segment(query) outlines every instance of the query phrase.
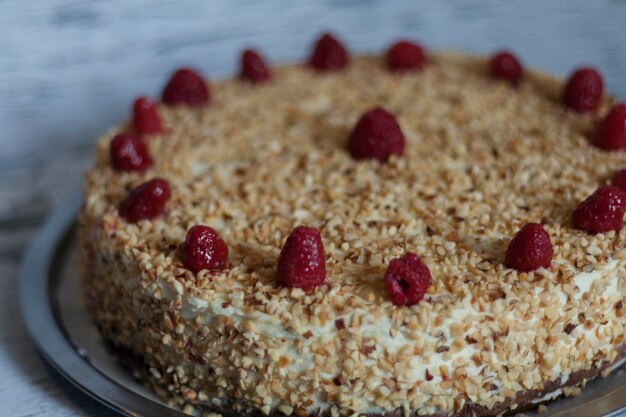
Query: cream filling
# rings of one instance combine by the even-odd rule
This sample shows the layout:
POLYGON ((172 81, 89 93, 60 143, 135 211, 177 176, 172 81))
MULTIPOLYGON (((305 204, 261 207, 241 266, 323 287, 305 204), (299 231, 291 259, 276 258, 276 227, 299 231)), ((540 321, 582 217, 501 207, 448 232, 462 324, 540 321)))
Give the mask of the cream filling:
MULTIPOLYGON (((286 356, 292 359, 286 368, 287 373, 303 373, 311 370, 315 367, 314 355, 307 346, 335 336, 337 332, 333 321, 310 329, 315 336, 308 340, 290 330, 280 321, 265 313, 257 312, 247 316, 240 307, 233 307, 233 299, 237 294, 222 294, 210 301, 189 295, 177 281, 174 285, 159 278, 158 283, 165 297, 170 299, 178 294, 182 297, 181 311, 184 318, 189 321, 199 318, 205 326, 209 326, 221 317, 231 317, 234 328, 242 329, 244 322, 253 321, 255 330, 252 337, 278 341, 274 346, 280 356, 286 356), (296 350, 289 341, 299 339, 304 346, 302 350, 296 350), (229 302, 228 307, 222 307, 223 302, 229 302)), ((442 355, 434 354, 426 361, 419 355, 410 360, 411 372, 411 380, 403 382, 424 381, 426 370, 445 365, 450 369, 454 368, 452 362, 459 358, 466 359, 468 374, 478 375, 483 367, 474 365, 470 358, 479 351, 472 345, 468 345, 464 348, 450 355, 450 359, 446 360, 442 359, 442 355)), ((363 323, 360 329, 360 335, 376 340, 376 352, 384 351, 393 352, 414 342, 404 334, 410 330, 404 328, 398 329, 395 337, 391 337, 389 332, 393 325, 390 319, 386 317, 374 323, 363 323)), ((614 273, 618 268, 619 260, 610 260, 605 267, 591 272, 581 272, 572 279, 580 291, 573 296, 577 299, 607 278, 609 283, 601 295, 607 299, 613 294, 617 294, 620 274, 614 273)), ((466 320, 472 316, 479 317, 485 314, 475 310, 468 300, 463 300, 462 306, 439 327, 447 339, 451 340, 449 332, 451 324, 466 320)), ((369 398, 358 398, 363 408, 358 412, 373 413, 384 411, 369 398)), ((585 338, 599 342, 594 328, 587 329, 579 325, 575 330, 578 334, 583 333, 585 338)), ((329 405, 320 397, 312 398, 313 403, 309 410, 328 409, 329 405)), ((531 402, 536 403, 554 398, 562 393, 559 389, 531 402)), ((362 363, 366 366, 376 366, 377 356, 371 356, 362 363)), ((567 294, 562 292, 558 295, 563 305, 567 300, 567 294)), ((436 384, 442 380, 436 375, 429 383, 436 384)), ((277 400, 269 405, 273 408, 280 406, 277 400)), ((528 322, 529 330, 536 319, 532 318, 528 322)), ((570 375, 562 375, 562 381, 567 381, 570 375)), ((351 314, 345 314, 343 320, 349 320, 351 314)), ((556 364, 555 372, 560 372, 560 365, 556 364)), ((332 378, 337 375, 321 375, 327 378, 332 378)), ((529 364, 534 362, 534 358, 528 358, 529 364)), ((424 401, 429 398, 429 394, 425 394, 424 401)), ((428 334, 423 335, 427 338, 433 338, 428 334)), ((280 308, 289 308, 285 304, 280 308)), ((621 366, 622 361, 614 367, 621 366)), ((573 344, 577 338, 572 338, 573 344)))
POLYGON ((531 401, 530 402, 534 404, 543 403, 541 402, 548 401, 554 399, 560 395, 562 394, 562 389, 557 389, 557 390, 547 393, 543 396, 535 399, 531 401))
MULTIPOLYGON (((598 279, 608 270, 615 270, 618 263, 618 259, 613 259, 607 263, 606 267, 602 269, 597 269, 591 272, 584 272, 577 274, 574 278, 574 283, 580 289, 579 293, 575 295, 575 298, 580 298, 584 293, 589 291, 594 283, 598 282, 598 279)), ((617 275, 609 277, 609 285, 603 295, 606 296, 616 292, 618 288, 618 277, 617 275)))

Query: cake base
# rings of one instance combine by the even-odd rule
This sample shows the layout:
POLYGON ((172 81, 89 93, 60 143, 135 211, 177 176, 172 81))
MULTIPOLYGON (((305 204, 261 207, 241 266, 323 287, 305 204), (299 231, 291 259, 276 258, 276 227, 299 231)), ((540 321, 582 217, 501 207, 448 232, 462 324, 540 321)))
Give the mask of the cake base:
MULTIPOLYGON (((564 383, 560 379, 547 382, 543 390, 529 390, 518 392, 516 396, 505 401, 497 403, 494 407, 489 408, 469 402, 465 404, 461 410, 450 414, 442 412, 433 414, 422 415, 416 410, 406 413, 402 406, 393 411, 382 413, 364 413, 359 416, 366 417, 481 417, 510 416, 536 409, 540 405, 549 403, 561 397, 569 397, 577 395, 576 388, 583 387, 588 382, 602 374, 607 377, 603 372, 613 372, 626 362, 626 344, 617 348, 618 356, 613 362, 604 362, 599 366, 584 370, 580 370, 571 374, 564 383)), ((179 392, 180 396, 172 396, 171 386, 173 382, 164 377, 158 378, 146 367, 142 358, 126 348, 108 344, 123 364, 131 369, 135 378, 140 382, 146 384, 171 406, 183 409, 190 407, 204 416, 208 413, 216 413, 224 417, 284 417, 287 415, 277 410, 264 414, 259 409, 233 399, 219 399, 220 405, 208 405, 208 401, 201 404, 185 399, 183 393, 179 392)), ((301 413, 297 411, 292 414, 301 417, 338 417, 331 412, 323 411, 312 413, 301 413)))

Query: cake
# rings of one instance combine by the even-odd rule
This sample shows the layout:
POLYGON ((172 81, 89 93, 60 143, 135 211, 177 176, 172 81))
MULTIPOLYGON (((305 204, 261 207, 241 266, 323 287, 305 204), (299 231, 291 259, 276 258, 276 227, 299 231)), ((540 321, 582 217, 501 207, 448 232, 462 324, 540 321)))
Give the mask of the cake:
POLYGON ((385 54, 352 57, 338 40, 327 34, 317 43, 308 63, 272 67, 254 50, 242 54, 242 76, 209 84, 193 69, 176 71, 158 102, 143 97, 135 101, 132 120, 109 131, 97 142, 94 165, 86 173, 83 204, 79 218, 80 266, 86 305, 104 339, 130 358, 145 379, 164 399, 190 413, 217 413, 227 416, 493 416, 518 412, 556 398, 578 394, 587 381, 624 363, 626 232, 622 227, 626 204, 625 107, 603 92, 602 78, 591 67, 578 70, 566 81, 524 67, 507 51, 488 58, 449 52, 429 53, 415 42, 399 41, 385 54))

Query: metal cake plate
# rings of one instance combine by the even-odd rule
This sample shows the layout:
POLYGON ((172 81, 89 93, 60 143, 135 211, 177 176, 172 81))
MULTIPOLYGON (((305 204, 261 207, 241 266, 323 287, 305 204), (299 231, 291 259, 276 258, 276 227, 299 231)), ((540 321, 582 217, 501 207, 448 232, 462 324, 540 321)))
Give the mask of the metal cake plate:
MULTIPOLYGON (((100 337, 82 303, 75 257, 76 251, 75 221, 81 202, 81 195, 77 195, 51 215, 31 244, 24 258, 19 287, 19 294, 21 309, 28 331, 43 356, 60 374, 90 396, 123 415, 132 416, 148 416, 183 417, 183 413, 167 406, 148 389, 133 379, 128 369, 121 365, 100 337)), ((558 400, 549 404, 547 412, 541 413, 541 417, 626 417, 626 372, 619 370, 607 378, 598 378, 587 385, 578 397, 558 400)))

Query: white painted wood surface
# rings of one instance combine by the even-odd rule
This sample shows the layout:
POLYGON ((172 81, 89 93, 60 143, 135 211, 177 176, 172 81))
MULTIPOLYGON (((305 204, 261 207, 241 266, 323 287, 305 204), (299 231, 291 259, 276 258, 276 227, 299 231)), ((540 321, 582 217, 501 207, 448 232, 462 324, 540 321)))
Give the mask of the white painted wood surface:
POLYGON ((527 65, 540 67, 565 76, 576 65, 592 64, 600 68, 611 92, 626 100, 626 0, 533 0, 515 3, 492 0, 458 1, 435 1, 329 0, 316 2, 231 0, 201 0, 173 1, 123 0, 96 1, 80 0, 0 0, 0 416, 104 416, 110 413, 57 377, 45 366, 28 339, 18 313, 16 290, 20 256, 45 214, 79 189, 83 169, 88 165, 93 140, 109 126, 125 118, 132 98, 139 94, 157 95, 168 73, 180 64, 193 65, 214 78, 234 73, 239 51, 246 45, 258 46, 274 62, 304 58, 318 32, 329 29, 341 36, 354 51, 378 51, 399 36, 415 38, 432 48, 449 48, 486 53, 505 46, 515 50, 527 65))

